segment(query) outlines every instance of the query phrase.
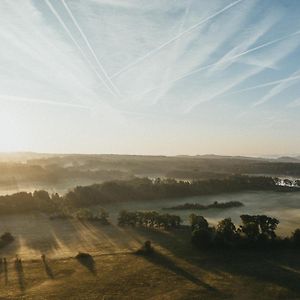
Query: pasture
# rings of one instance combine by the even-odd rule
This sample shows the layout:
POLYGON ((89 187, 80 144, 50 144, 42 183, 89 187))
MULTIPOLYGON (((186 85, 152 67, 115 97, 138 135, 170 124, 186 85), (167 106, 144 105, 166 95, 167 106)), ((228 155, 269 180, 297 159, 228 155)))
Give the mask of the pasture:
POLYGON ((186 229, 167 231, 152 230, 143 228, 121 228, 114 225, 102 226, 94 223, 71 220, 49 220, 45 215, 30 215, 26 216, 12 216, 13 220, 1 218, 1 227, 10 227, 17 240, 8 247, 1 249, 0 256, 7 258, 7 266, 0 269, 0 299, 195 299, 253 299, 257 298, 262 299, 299 299, 300 295, 299 281, 300 277, 300 254, 293 250, 284 250, 272 252, 256 251, 199 251, 190 244, 190 232, 186 229), (147 240, 151 240, 155 249, 154 256, 138 256, 133 253, 147 240), (90 262, 84 264, 74 258, 78 251, 88 252, 93 256, 90 262), (15 261, 16 253, 22 260, 22 268, 16 268, 15 261), (41 258, 42 253, 46 255, 45 262, 41 258))

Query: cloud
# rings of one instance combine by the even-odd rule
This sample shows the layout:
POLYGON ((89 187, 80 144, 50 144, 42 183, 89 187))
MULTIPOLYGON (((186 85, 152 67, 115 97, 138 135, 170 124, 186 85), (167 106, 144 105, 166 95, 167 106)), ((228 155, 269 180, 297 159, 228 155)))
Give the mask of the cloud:
POLYGON ((237 0, 224 7, 216 12, 215 12, 192 26, 182 31, 182 30, 176 35, 156 48, 147 53, 143 56, 139 58, 127 66, 123 68, 111 76, 111 78, 113 78, 129 70, 139 63, 153 55, 157 54, 160 51, 171 44, 182 38, 183 36, 188 34, 199 28, 200 26, 204 24, 223 13, 224 12, 230 9, 244 0, 237 0))
POLYGON ((23 98, 51 100, 62 100, 64 102, 72 102, 81 104, 87 106, 95 102, 99 102, 103 103, 108 102, 112 99, 111 95, 106 91, 104 86, 99 86, 97 78, 83 59, 80 54, 74 46, 54 25, 49 18, 50 11, 45 7, 35 7, 31 1, 24 0, 20 1, 17 0, 12 2, 1 2, 0 5, 1 15, 0 22, 1 26, 0 31, 0 40, 1 44, 0 55, 0 79, 2 83, 0 93, 6 95, 23 98))
MULTIPOLYGON (((219 0, 209 1, 183 0, 179 1, 143 0, 87 0, 83 1, 71 0, 55 1, 15 0, 11 1, 0 1, 0 100, 8 111, 7 116, 17 111, 21 117, 25 111, 23 122, 31 124, 28 128, 37 128, 40 122, 49 134, 53 129, 53 120, 57 120, 55 128, 67 128, 71 124, 74 140, 79 132, 82 138, 87 133, 106 137, 102 144, 108 144, 122 132, 122 144, 133 130, 139 137, 147 136, 153 122, 157 127, 157 134, 165 141, 164 132, 158 129, 168 122, 170 128, 179 121, 197 118, 192 128, 184 124, 181 132, 205 131, 217 119, 221 109, 224 116, 236 115, 248 105, 256 113, 264 110, 262 104, 284 93, 291 99, 298 99, 296 87, 298 75, 293 72, 300 68, 298 60, 300 39, 299 4, 284 5, 281 1, 250 1, 219 0), (46 111, 50 111, 47 123, 39 119, 46 111), (48 109, 49 104, 61 109, 48 109), (255 107, 251 103, 260 98, 255 107)), ((86 137, 86 149, 89 141, 96 146, 96 140, 86 137)), ((274 112, 281 109, 277 106, 268 114, 281 115, 274 112)), ((229 129, 231 120, 229 116, 226 120, 229 129)), ((289 105, 298 106, 296 100, 289 105)), ((256 121, 254 112, 251 116, 256 121)))
POLYGON ((257 106, 265 103, 269 101, 277 95, 279 95, 280 94, 291 86, 297 83, 298 80, 300 80, 300 70, 297 71, 292 74, 292 75, 287 78, 280 80, 276 83, 275 87, 274 87, 264 96, 258 101, 253 104, 255 106, 257 106))
MULTIPOLYGON (((91 53, 98 67, 99 67, 105 78, 108 82, 108 84, 104 81, 101 75, 99 75, 101 79, 102 83, 103 81, 105 85, 114 95, 115 91, 119 97, 120 96, 120 92, 116 86, 114 84, 99 60, 96 54, 87 37, 81 28, 79 24, 74 16, 72 12, 64 0, 62 0, 62 3, 68 14, 71 18, 76 27, 80 33, 88 49, 91 53)), ((70 34, 64 23, 64 21, 63 23, 59 17, 58 16, 59 21, 63 24, 62 25, 67 31, 70 34)), ((72 35, 71 34, 71 38, 74 42, 74 39, 72 35)), ((75 40, 75 44, 77 45, 77 43, 75 40)), ((82 49, 79 46, 80 50, 82 49)), ((83 55, 86 57, 84 53, 83 55)), ((54 13, 56 13, 55 10, 54 13)))
POLYGON ((0 100, 10 102, 17 102, 34 103, 38 104, 47 105, 61 106, 75 108, 86 109, 90 110, 91 108, 92 107, 80 104, 66 102, 62 101, 58 101, 32 98, 24 97, 19 97, 8 95, 0 95, 0 100))

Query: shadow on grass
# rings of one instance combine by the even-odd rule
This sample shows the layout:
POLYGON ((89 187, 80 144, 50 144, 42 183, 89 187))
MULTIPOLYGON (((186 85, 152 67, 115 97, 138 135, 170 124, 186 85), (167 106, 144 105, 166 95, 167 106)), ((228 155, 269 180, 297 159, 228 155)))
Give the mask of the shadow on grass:
POLYGON ((156 244, 167 250, 175 256, 186 261, 200 269, 218 274, 229 274, 243 278, 246 277, 260 283, 267 284, 274 284, 282 287, 299 296, 300 294, 300 259, 299 250, 289 248, 283 249, 263 249, 259 250, 255 249, 225 249, 221 248, 206 250, 200 250, 196 248, 191 244, 190 239, 191 234, 189 230, 182 230, 166 232, 160 231, 143 230, 138 229, 138 231, 146 239, 150 239, 156 244))
POLYGON ((8 280, 7 264, 6 258, 0 258, 0 279, 1 279, 3 272, 4 274, 4 280, 6 286, 8 282, 8 280))
POLYGON ((97 273, 96 266, 95 262, 93 258, 90 254, 86 253, 78 253, 76 257, 77 261, 82 265, 88 269, 93 275, 96 275, 97 273))
POLYGON ((15 263, 15 267, 17 274, 19 286, 20 290, 23 291, 25 290, 25 282, 23 266, 21 259, 17 258, 16 257, 15 263))
POLYGON ((7 261, 5 257, 3 260, 4 278, 5 276, 5 285, 9 284, 8 283, 8 276, 7 261))
POLYGON ((44 255, 42 255, 42 260, 44 267, 46 273, 49 278, 54 279, 54 275, 52 270, 50 266, 48 264, 44 255))
POLYGON ((139 254, 134 254, 140 256, 152 263, 162 267, 174 273, 179 276, 183 277, 187 280, 199 286, 203 287, 209 291, 213 292, 217 292, 217 289, 206 283, 201 280, 197 277, 192 274, 179 266, 172 260, 166 256, 159 252, 155 251, 154 253, 141 255, 139 254))
POLYGON ((277 250, 262 252, 264 251, 248 251, 242 254, 235 250, 236 253, 234 257, 225 255, 223 259, 218 260, 214 263, 218 269, 238 276, 247 276, 259 282, 267 283, 271 283, 285 288, 299 296, 300 294, 300 284, 299 253, 296 253, 293 249, 287 250, 277 250), (288 251, 288 255, 286 255, 288 251))

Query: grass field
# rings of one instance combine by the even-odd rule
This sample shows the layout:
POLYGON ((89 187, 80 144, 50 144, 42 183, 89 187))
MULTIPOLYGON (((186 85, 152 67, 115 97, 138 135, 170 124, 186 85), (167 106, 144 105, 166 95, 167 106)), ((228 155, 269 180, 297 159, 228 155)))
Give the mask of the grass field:
POLYGON ((24 218, 15 217, 16 241, 8 247, 1 250, 0 255, 7 257, 7 269, 2 268, 0 274, 0 299, 209 299, 300 299, 300 254, 291 250, 271 252, 237 252, 233 251, 205 252, 195 249, 190 242, 189 232, 185 230, 177 230, 168 232, 143 229, 123 229, 116 226, 98 226, 94 224, 63 220, 50 221, 43 216, 28 216, 24 218), (156 250, 153 256, 137 256, 133 252, 140 247, 145 240, 151 240, 156 250), (81 263, 74 258, 78 251, 87 251, 94 257, 87 263, 81 263), (22 260, 22 269, 16 267, 14 262, 16 253, 22 260), (45 262, 40 258, 42 252, 46 254, 45 262))

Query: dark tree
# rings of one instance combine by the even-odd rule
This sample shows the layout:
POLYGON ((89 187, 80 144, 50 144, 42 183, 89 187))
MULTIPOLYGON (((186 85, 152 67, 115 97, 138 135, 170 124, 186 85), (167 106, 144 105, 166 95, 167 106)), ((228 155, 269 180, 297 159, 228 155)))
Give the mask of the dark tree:
POLYGON ((208 230, 209 226, 209 225, 206 219, 202 216, 194 214, 192 214, 189 216, 189 220, 191 227, 192 230, 197 229, 199 229, 208 230))
POLYGON ((231 218, 227 218, 225 219, 220 221, 217 226, 216 229, 216 238, 219 242, 226 243, 232 243, 236 240, 238 236, 237 232, 236 227, 232 221, 231 218))
POLYGON ((291 239, 291 240, 295 246, 300 247, 300 229, 296 229, 293 233, 291 239))

